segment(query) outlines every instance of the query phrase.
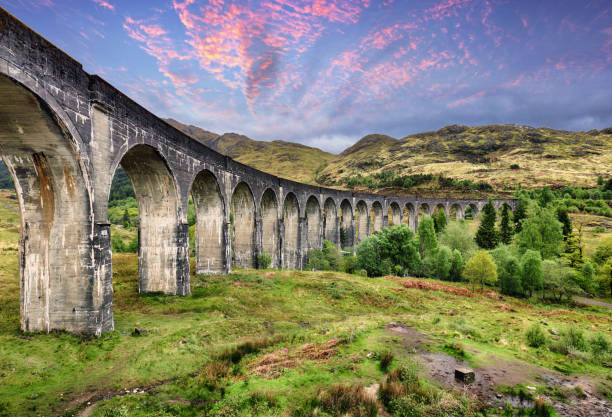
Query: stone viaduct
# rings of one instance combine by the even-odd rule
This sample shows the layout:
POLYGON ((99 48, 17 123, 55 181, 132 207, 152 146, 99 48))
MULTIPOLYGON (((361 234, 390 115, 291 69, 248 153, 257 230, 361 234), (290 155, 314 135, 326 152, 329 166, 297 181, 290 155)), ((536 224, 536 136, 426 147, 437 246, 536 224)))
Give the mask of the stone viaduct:
POLYGON ((233 267, 255 267, 257 253, 271 254, 273 267, 302 269, 307 250, 321 247, 323 238, 339 243, 342 227, 348 240, 342 246, 352 247, 367 235, 389 224, 407 223, 416 228, 418 213, 443 209, 448 215, 462 216, 468 206, 479 212, 486 201, 478 200, 425 199, 360 194, 302 184, 279 178, 241 164, 206 147, 170 126, 97 76, 86 73, 80 64, 0 8, 0 153, 13 178, 21 211, 21 230, 19 246, 21 326, 24 331, 49 331, 55 329, 98 335, 114 328, 110 225, 106 213, 112 178, 119 164, 124 168, 134 187, 139 209, 139 287, 141 292, 159 291, 181 295, 190 294, 189 261, 188 202, 191 195, 196 209, 196 273, 228 273, 233 267))

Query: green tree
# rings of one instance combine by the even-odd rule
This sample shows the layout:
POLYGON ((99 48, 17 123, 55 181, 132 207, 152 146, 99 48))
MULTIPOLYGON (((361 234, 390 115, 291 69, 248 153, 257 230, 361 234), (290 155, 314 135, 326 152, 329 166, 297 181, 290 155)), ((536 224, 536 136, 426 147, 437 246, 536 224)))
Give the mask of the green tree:
POLYGON ((575 273, 573 269, 563 265, 556 259, 547 259, 542 262, 542 277, 544 290, 550 293, 554 300, 561 301, 564 296, 569 300, 575 294, 581 290, 576 284, 574 278, 575 273))
POLYGON ((419 219, 418 228, 419 250, 422 259, 426 257, 436 251, 438 244, 437 237, 435 231, 434 223, 432 217, 428 215, 424 215, 419 219))
POLYGON ((435 258, 436 274, 438 279, 445 280, 449 280, 452 266, 452 253, 449 247, 444 246, 440 246, 436 254, 435 258))
POLYGON ((460 252, 463 259, 469 259, 478 249, 472 233, 467 222, 461 220, 457 222, 451 222, 439 236, 439 243, 445 245, 454 250, 458 250, 460 252))
POLYGON ((571 220, 566 209, 559 207, 557 209, 557 218, 562 224, 562 233, 564 237, 565 241, 569 235, 572 231, 572 225, 571 220))
POLYGON ((489 200, 483 209, 482 219, 478 230, 475 237, 476 242, 478 246, 484 249, 492 249, 498 244, 498 235, 495 227, 496 219, 496 212, 491 199, 489 200))
POLYGON ((541 190, 539 202, 542 207, 545 207, 554 200, 554 195, 550 189, 549 187, 545 187, 541 190))
POLYGON ((522 220, 527 218, 527 210, 528 202, 523 198, 519 198, 518 202, 515 208, 513 217, 514 223, 514 228, 516 233, 520 233, 522 229, 522 220))
POLYGON ((602 186, 604 185, 604 181, 602 175, 598 175, 597 180, 597 185, 601 187, 602 186))
POLYGON ((455 248, 452 252, 451 263, 451 267, 449 275, 449 280, 457 282, 461 280, 464 267, 464 263, 463 258, 460 251, 455 248))
POLYGON ((582 265, 581 271, 581 275, 579 285, 584 291, 591 294, 595 293, 596 284, 595 279, 595 270, 591 262, 587 261, 582 265))
POLYGON ((510 246, 506 245, 501 245, 490 252, 493 259, 497 266, 499 285, 500 283, 500 290, 503 294, 514 295, 522 294, 520 264, 516 255, 510 246))
POLYGON ((500 232, 500 239, 501 243, 506 244, 510 244, 513 234, 512 227, 510 223, 510 207, 508 203, 504 203, 502 207, 501 215, 500 232))
POLYGON ((539 251, 531 250, 527 250, 521 258, 521 286, 524 292, 528 293, 531 298, 533 292, 542 288, 542 258, 539 251))
POLYGON ((342 265, 343 259, 342 255, 336 246, 331 242, 327 240, 323 240, 323 246, 322 253, 325 259, 329 264, 330 270, 337 271, 341 269, 342 265))
MULTIPOLYGON (((322 250, 318 249, 310 249, 307 253, 307 265, 306 269, 309 270, 327 271, 331 269, 329 261, 326 258, 322 250)), ((263 270, 267 267, 262 267, 263 270)), ((259 262, 259 256, 258 259, 259 262)))
POLYGON ((378 233, 380 254, 381 259, 388 259, 394 267, 399 266, 403 270, 409 273, 415 274, 419 272, 421 267, 421 260, 419 255, 417 243, 414 234, 406 224, 400 224, 385 228, 378 233))
POLYGON ((434 227, 436 232, 438 233, 442 232, 445 228, 447 224, 447 218, 444 210, 443 209, 439 209, 436 214, 434 218, 434 227))
POLYGON ((539 251, 543 259, 547 259, 557 256, 560 252, 563 242, 562 225, 557 219, 555 211, 550 208, 541 208, 536 206, 531 212, 529 217, 522 222, 522 230, 516 237, 516 243, 522 253, 529 249, 539 251))
POLYGON ((495 284, 498 278, 497 275, 497 267, 489 253, 485 250, 478 250, 472 258, 469 259, 463 272, 464 277, 472 284, 474 291, 476 285, 480 285, 483 291, 486 284, 490 285, 495 284))
POLYGON ((112 235, 111 242, 111 247, 113 252, 122 253, 122 252, 126 252, 126 246, 123 241, 119 235, 119 234, 116 233, 112 235))
POLYGON ((122 220, 122 226, 127 229, 128 228, 130 227, 130 218, 129 213, 127 208, 125 208, 123 213, 122 220))

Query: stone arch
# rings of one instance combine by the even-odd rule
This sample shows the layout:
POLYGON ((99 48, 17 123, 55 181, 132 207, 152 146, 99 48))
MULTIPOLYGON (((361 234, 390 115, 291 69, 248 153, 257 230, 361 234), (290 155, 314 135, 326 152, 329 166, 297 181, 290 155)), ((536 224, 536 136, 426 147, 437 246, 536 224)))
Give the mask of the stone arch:
POLYGON ((421 203, 418 208, 418 215, 419 219, 422 215, 432 215, 430 205, 427 203, 421 203))
POLYGON ((336 204, 331 197, 325 201, 323 213, 323 219, 324 239, 328 240, 336 245, 338 244, 338 232, 337 228, 338 224, 338 213, 337 209, 336 204))
POLYGON ((411 230, 415 230, 416 225, 415 224, 415 208, 413 204, 409 202, 404 205, 403 210, 403 219, 404 223, 408 225, 411 230))
POLYGON ((283 204, 283 217, 284 231, 283 248, 284 266, 288 269, 298 269, 300 264, 299 259, 300 258, 299 253, 300 248, 299 241, 299 205, 297 197, 292 193, 288 193, 283 204))
POLYGON ((340 210, 340 224, 342 229, 341 234, 341 241, 340 243, 342 247, 350 247, 354 246, 354 215, 352 205, 348 199, 344 199, 341 203, 340 210))
POLYGON ((179 200, 174 177, 162 155, 154 148, 148 145, 139 144, 134 146, 123 155, 120 164, 126 173, 132 184, 136 198, 139 212, 138 236, 139 240, 138 258, 139 272, 139 292, 154 292, 158 291, 175 294, 189 294, 188 269, 185 273, 179 269, 180 258, 187 258, 186 246, 180 239, 187 239, 186 233, 179 221, 179 200))
POLYGON ((372 205, 371 212, 371 233, 377 232, 383 229, 384 224, 383 219, 383 209, 381 203, 378 201, 374 201, 372 205))
POLYGON ((451 205, 449 212, 449 217, 448 215, 449 220, 454 220, 456 221, 463 218, 463 211, 461 205, 457 203, 455 203, 451 205))
POLYGON ((356 240, 358 244, 369 235, 369 215, 366 203, 362 200, 359 200, 356 206, 357 227, 356 236, 356 240))
POLYGON ((319 201, 315 196, 310 196, 307 201, 305 209, 305 215, 307 223, 306 245, 307 245, 306 250, 315 249, 322 249, 322 216, 319 201))
POLYGON ((198 173, 191 186, 191 194, 194 204, 196 218, 195 233, 196 273, 201 274, 222 273, 226 268, 224 235, 223 231, 225 220, 224 202, 217 179, 213 173, 207 170, 203 170, 198 173))
POLYGON ((389 226, 392 226, 401 224, 401 210, 399 204, 396 202, 392 202, 389 207, 388 212, 388 220, 389 226))
POLYGON ((443 203, 439 203, 435 205, 433 212, 437 214, 440 210, 444 211, 445 214, 448 219, 448 213, 447 213, 445 205, 443 203))
MULTIPOLYGON (((94 254, 91 248, 90 236, 94 235, 93 206, 89 191, 87 173, 80 151, 82 144, 77 132, 51 95, 38 86, 26 86, 7 76, 0 75, 0 152, 14 183, 20 210, 19 269, 20 273, 21 327, 24 331, 49 331, 55 329, 64 329, 68 331, 99 334, 113 328, 112 311, 112 286, 110 282, 110 273, 98 276, 91 268, 94 254), (74 306, 79 306, 82 310, 77 311, 74 306)), ((110 246, 110 238, 105 227, 105 236, 97 238, 110 246)))
POLYGON ((255 206, 253 194, 248 184, 244 182, 240 182, 234 189, 231 202, 232 250, 233 265, 244 268, 251 268, 255 266, 255 206))
POLYGON ((271 267, 275 267, 280 264, 279 255, 279 243, 278 208, 278 201, 275 193, 270 187, 263 193, 260 205, 260 214, 262 225, 262 250, 271 257, 271 267))
POLYGON ((477 219, 479 213, 478 206, 474 203, 469 203, 466 207, 464 211, 464 218, 473 220, 477 219))

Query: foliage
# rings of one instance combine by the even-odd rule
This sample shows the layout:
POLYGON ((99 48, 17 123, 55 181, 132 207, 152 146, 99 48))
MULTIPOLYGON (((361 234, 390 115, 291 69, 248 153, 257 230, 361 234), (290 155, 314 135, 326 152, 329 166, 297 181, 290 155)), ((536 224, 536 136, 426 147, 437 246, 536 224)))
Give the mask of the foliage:
POLYGON ((432 254, 437 250, 438 244, 437 237, 435 231, 434 222, 431 216, 427 215, 424 215, 419 218, 418 226, 419 252, 422 258, 432 254))
POLYGON ((435 256, 435 260, 436 274, 437 278, 443 280, 449 280, 452 266, 452 254, 451 249, 445 246, 440 246, 435 256))
POLYGON ((502 207, 501 215, 500 230, 499 234, 500 242, 504 244, 510 244, 512 239, 513 233, 512 227, 510 223, 510 207, 508 203, 504 203, 502 207))
POLYGON ((464 277, 471 283, 473 287, 480 285, 483 290, 484 286, 494 284, 497 280, 497 267, 490 255, 486 250, 478 250, 473 257, 468 260, 463 273, 464 277))
POLYGON ((460 281, 461 279, 464 267, 464 263, 463 258, 460 252, 456 249, 452 250, 451 263, 451 267, 449 275, 449 279, 452 281, 460 281))
POLYGON ((532 250, 527 250, 521 258, 520 262, 521 266, 520 270, 521 276, 521 286, 523 291, 529 293, 530 297, 534 291, 542 288, 542 259, 539 252, 532 250))
POLYGON ((420 260, 413 233, 408 226, 404 224, 399 224, 382 230, 377 234, 369 236, 361 242, 357 249, 357 253, 358 267, 366 270, 369 276, 376 276, 387 275, 396 271, 396 266, 409 273, 416 273, 420 268, 420 260))
POLYGON ((501 293, 515 296, 523 293, 521 282, 521 271, 519 261, 512 247, 505 245, 501 245, 490 252, 493 259, 497 266, 498 276, 501 293))
POLYGON ((468 223, 463 220, 455 222, 450 222, 439 237, 439 242, 441 245, 445 245, 454 250, 458 250, 460 252, 463 259, 468 259, 475 253, 478 248, 470 230, 468 223))
POLYGON ((520 233, 522 229, 522 221, 527 218, 527 210, 528 202, 523 198, 519 198, 513 214, 514 228, 516 233, 520 233))
POLYGON ((121 237, 117 234, 113 234, 111 241, 111 247, 113 252, 122 253, 137 253, 139 248, 138 241, 138 237, 137 235, 132 238, 127 245, 123 241, 121 237))
POLYGON ((476 234, 475 239, 478 246, 484 249, 492 249, 498 245, 499 237, 495 227, 496 219, 496 212, 491 199, 489 200, 483 209, 483 213, 480 225, 476 234))
POLYGON ((550 208, 542 208, 535 206, 533 210, 529 213, 529 217, 522 222, 522 229, 516 237, 516 242, 522 254, 527 250, 535 250, 539 252, 544 259, 555 257, 560 253, 563 241, 562 224, 558 221, 554 209, 550 208))
POLYGON ((525 335, 527 342, 530 347, 538 348, 545 345, 547 342, 547 337, 540 325, 536 323, 531 326, 526 332, 525 335))
POLYGON ((562 223, 562 233, 565 239, 567 238, 572 231, 572 225, 571 220, 568 214, 567 210, 561 207, 557 207, 557 216, 558 220, 562 223))
POLYGON ((440 208, 434 216, 434 227, 436 232, 438 233, 442 232, 445 228, 447 224, 447 218, 444 210, 440 208))
POLYGON ((542 275, 543 289, 549 292, 553 299, 560 301, 565 297, 569 300, 572 296, 580 291, 580 288, 577 286, 574 278, 575 274, 574 270, 562 264, 556 259, 549 259, 542 262, 542 275))
POLYGON ((257 256, 257 267, 260 269, 267 269, 270 265, 272 261, 272 259, 270 255, 264 252, 258 255, 257 256))
POLYGON ((566 355, 575 351, 588 351, 587 343, 583 331, 575 326, 568 326, 560 332, 558 340, 552 344, 551 349, 556 352, 566 355))

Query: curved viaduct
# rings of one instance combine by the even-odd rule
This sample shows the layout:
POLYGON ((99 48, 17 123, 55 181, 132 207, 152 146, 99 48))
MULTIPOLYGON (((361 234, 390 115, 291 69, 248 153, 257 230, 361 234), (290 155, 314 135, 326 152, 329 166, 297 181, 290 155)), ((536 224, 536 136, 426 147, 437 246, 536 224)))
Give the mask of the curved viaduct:
POLYGON ((0 153, 13 178, 21 210, 21 230, 19 246, 21 326, 24 331, 48 331, 57 329, 97 335, 114 328, 110 227, 107 210, 111 182, 117 167, 122 165, 133 184, 139 211, 139 284, 141 292, 158 291, 181 295, 189 294, 189 238, 187 218, 188 199, 192 196, 196 210, 196 272, 207 273, 229 272, 233 266, 255 267, 257 253, 271 254, 273 267, 302 269, 307 250, 321 247, 323 238, 338 243, 344 227, 347 246, 390 223, 408 222, 415 229, 419 211, 430 213, 437 208, 461 217, 469 205, 479 212, 485 200, 419 199, 360 194, 302 184, 272 176, 239 163, 206 147, 175 129, 140 106, 96 75, 87 74, 78 63, 0 8, 0 153))

